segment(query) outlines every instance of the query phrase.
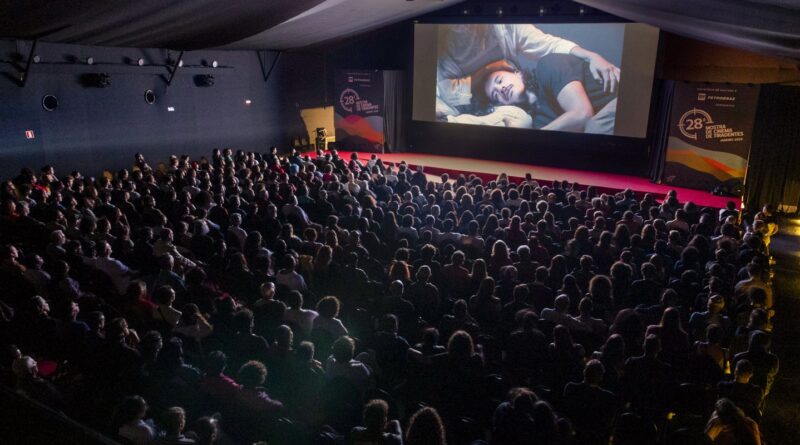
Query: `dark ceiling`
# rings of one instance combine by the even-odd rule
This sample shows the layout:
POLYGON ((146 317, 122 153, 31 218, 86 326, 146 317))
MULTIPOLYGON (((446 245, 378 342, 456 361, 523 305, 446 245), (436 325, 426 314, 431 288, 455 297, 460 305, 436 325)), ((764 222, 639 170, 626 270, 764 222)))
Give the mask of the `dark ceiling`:
MULTIPOLYGON (((0 0, 0 37, 107 46, 148 47, 191 50, 206 48, 242 49, 296 49, 352 35, 454 6, 465 0, 121 0, 0 0)), ((576 0, 576 2, 627 19, 652 25, 680 35, 764 54, 800 59, 800 0, 576 0)), ((474 5, 484 5, 484 11, 494 11, 499 3, 510 3, 512 12, 517 4, 524 6, 537 5, 547 8, 555 4, 575 4, 565 0, 512 1, 486 0, 470 0, 457 7, 468 11, 474 5)))

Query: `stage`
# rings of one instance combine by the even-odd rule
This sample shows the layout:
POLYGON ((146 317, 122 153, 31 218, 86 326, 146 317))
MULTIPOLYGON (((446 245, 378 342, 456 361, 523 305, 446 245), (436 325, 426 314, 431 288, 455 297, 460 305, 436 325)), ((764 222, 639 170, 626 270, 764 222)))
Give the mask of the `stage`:
MULTIPOLYGON (((543 181, 546 185, 555 180, 565 180, 578 183, 582 186, 593 185, 602 193, 617 192, 629 187, 640 196, 644 193, 653 193, 660 201, 669 190, 676 190, 681 202, 691 201, 702 207, 724 208, 728 201, 734 201, 739 205, 741 201, 737 198, 713 195, 707 191, 684 188, 652 183, 647 178, 634 176, 522 164, 427 154, 403 153, 389 153, 380 155, 384 162, 397 163, 403 161, 415 168, 419 165, 424 166, 425 173, 437 176, 447 172, 452 178, 460 174, 475 174, 485 181, 492 180, 500 173, 506 173, 514 180, 523 180, 527 172, 536 180, 543 181)), ((359 159, 366 161, 372 155, 369 153, 359 153, 359 159)), ((346 159, 350 159, 350 152, 340 151, 340 156, 346 159)))

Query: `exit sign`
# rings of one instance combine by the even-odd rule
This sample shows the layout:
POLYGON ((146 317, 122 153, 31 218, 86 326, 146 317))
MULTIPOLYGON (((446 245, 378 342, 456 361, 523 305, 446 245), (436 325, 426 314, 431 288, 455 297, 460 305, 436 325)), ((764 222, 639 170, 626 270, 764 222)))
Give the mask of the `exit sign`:
POLYGON ((35 134, 33 130, 27 130, 26 129, 25 134, 26 139, 33 139, 35 138, 35 134))

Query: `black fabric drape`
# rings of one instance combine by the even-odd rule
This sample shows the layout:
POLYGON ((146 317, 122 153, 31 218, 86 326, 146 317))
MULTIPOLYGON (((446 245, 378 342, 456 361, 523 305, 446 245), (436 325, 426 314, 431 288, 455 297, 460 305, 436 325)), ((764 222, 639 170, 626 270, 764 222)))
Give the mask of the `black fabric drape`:
POLYGON ((796 206, 800 197, 800 118, 800 86, 763 85, 761 89, 753 134, 753 139, 745 186, 745 201, 749 209, 760 208, 765 202, 777 205, 796 206))
POLYGON ((405 109, 405 89, 403 71, 384 71, 384 122, 385 150, 389 152, 394 152, 401 151, 405 144, 405 109))
POLYGON ((660 182, 662 177, 666 158, 666 153, 670 127, 670 118, 672 110, 673 98, 673 94, 675 87, 675 82, 670 80, 664 80, 661 83, 656 100, 656 112, 654 118, 657 122, 651 146, 650 168, 649 173, 651 181, 656 182, 660 182))
POLYGON ((30 39, 39 38, 48 42, 71 43, 105 46, 118 46, 144 48, 165 48, 189 50, 220 46, 241 40, 278 25, 321 4, 323 0, 266 1, 242 0, 204 0, 182 1, 148 0, 46 0, 10 0, 0 2, 0 36, 30 39))
POLYGON ((765 54, 800 59, 800 34, 798 30, 798 22, 800 15, 800 3, 795 0, 756 0, 742 1, 720 0, 577 0, 577 2, 629 20, 656 26, 666 31, 696 39, 765 54))

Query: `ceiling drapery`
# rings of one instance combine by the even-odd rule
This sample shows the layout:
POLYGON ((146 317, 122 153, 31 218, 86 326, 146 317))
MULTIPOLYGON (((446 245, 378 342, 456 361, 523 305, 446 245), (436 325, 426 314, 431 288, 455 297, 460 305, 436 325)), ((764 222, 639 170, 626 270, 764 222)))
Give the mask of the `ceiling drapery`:
POLYGON ((0 37, 41 40, 51 42, 91 45, 148 48, 163 48, 187 50, 223 47, 227 49, 291 49, 355 34, 456 4, 464 0, 148 0, 0 0, 0 37))
POLYGON ((746 1, 712 0, 576 0, 577 2, 632 21, 646 23, 673 33, 700 40, 774 56, 800 59, 800 3, 796 0, 750 0, 746 1))

